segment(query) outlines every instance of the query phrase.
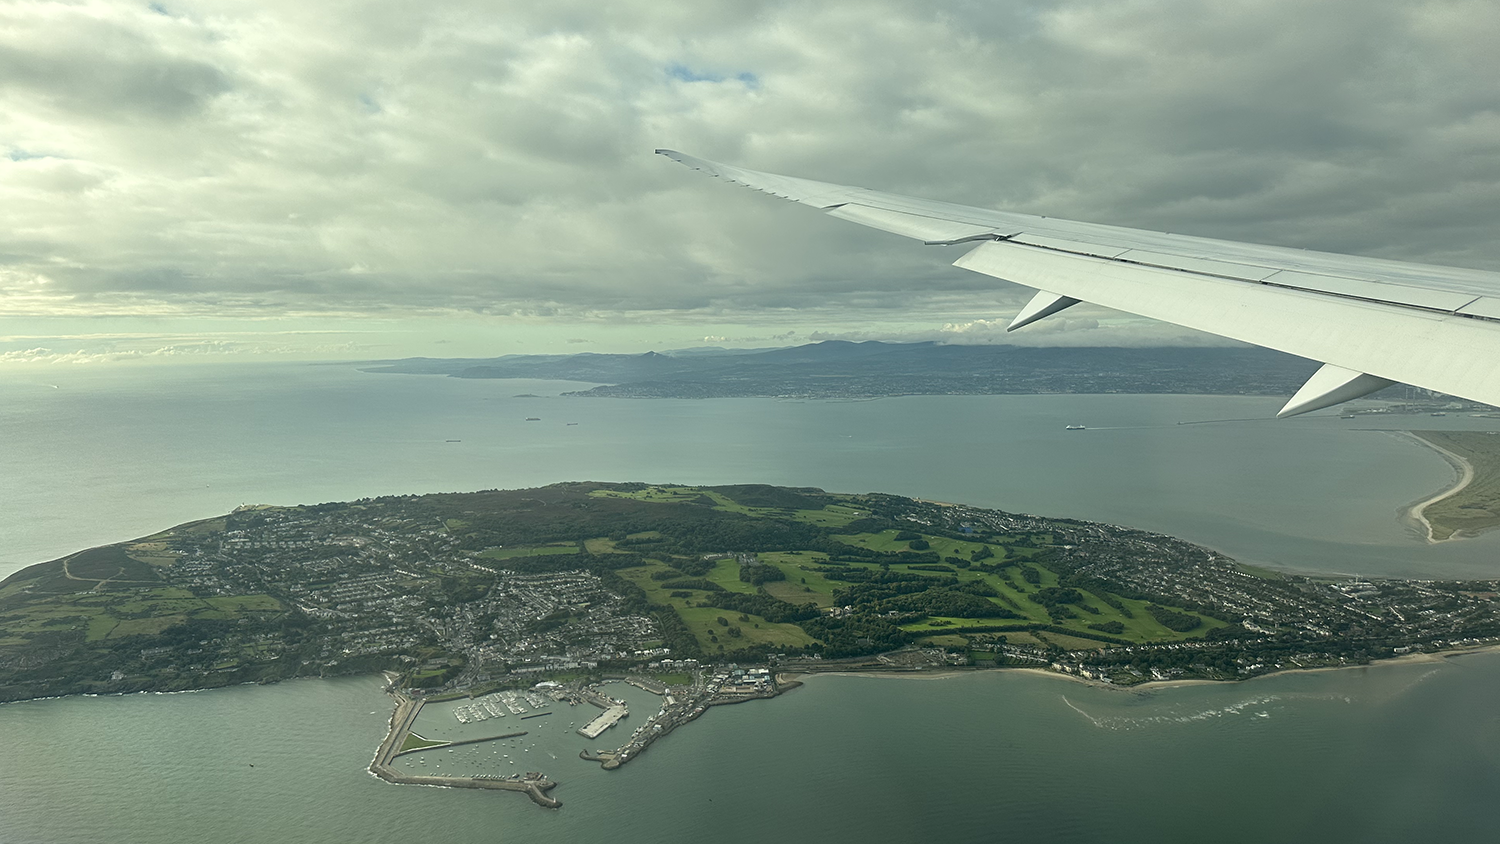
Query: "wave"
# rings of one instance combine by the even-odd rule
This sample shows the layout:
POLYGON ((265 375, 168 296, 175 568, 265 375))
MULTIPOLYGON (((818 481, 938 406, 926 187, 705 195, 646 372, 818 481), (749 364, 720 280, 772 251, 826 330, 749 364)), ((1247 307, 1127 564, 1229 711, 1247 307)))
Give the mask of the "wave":
POLYGON ((1192 711, 1171 711, 1147 715, 1115 715, 1097 716, 1088 712, 1073 702, 1065 695, 1061 696, 1065 705, 1085 718, 1094 726, 1102 729, 1119 730, 1142 729, 1160 725, 1187 724, 1249 714, 1261 718, 1270 718, 1275 713, 1285 714, 1288 703, 1300 700, 1332 701, 1353 704, 1353 699, 1345 695, 1329 694, 1279 693, 1258 695, 1223 706, 1192 711))

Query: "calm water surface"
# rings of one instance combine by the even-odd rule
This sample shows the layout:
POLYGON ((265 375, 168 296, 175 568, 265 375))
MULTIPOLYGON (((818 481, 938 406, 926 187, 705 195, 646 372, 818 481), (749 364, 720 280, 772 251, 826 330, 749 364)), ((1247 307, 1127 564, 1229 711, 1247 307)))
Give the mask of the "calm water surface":
POLYGON ((1055 677, 994 671, 938 680, 824 676, 777 700, 717 708, 615 773, 561 754, 542 767, 559 780, 563 809, 547 812, 518 795, 387 785, 364 772, 390 713, 376 679, 317 680, 189 694, 64 699, 0 706, 0 739, 8 750, 0 774, 0 839, 9 842, 408 842, 413 840, 678 842, 783 840, 788 841, 1327 841, 1332 842, 1491 841, 1500 816, 1499 655, 1475 655, 1437 664, 1407 664, 1139 693, 1088 687, 1055 677))
MULTIPOLYGON (((506 769, 515 754, 559 779, 564 809, 549 813, 514 795, 389 786, 364 772, 391 711, 374 678, 308 681, 189 694, 67 699, 0 705, 0 842, 577 841, 1040 841, 1490 841, 1500 817, 1500 655, 1478 655, 1437 663, 1271 677, 1247 683, 1126 692, 1011 671, 926 680, 822 676, 779 700, 716 709, 616 773, 574 758, 581 741, 557 721, 500 747, 434 755, 430 764, 506 769)), ((1500 575, 1497 538, 1427 547, 1395 519, 1399 508, 1444 486, 1453 474, 1432 452, 1376 427, 1484 427, 1490 420, 1421 417, 1353 422, 1326 416, 1271 422, 1278 399, 1138 396, 923 397, 850 402, 571 400, 556 395, 579 385, 366 375, 344 367, 263 365, 135 370, 4 370, 0 384, 0 573, 96 544, 130 538, 246 503, 304 503, 394 493, 528 486, 577 479, 812 485, 839 491, 879 490, 1019 511, 1114 522, 1177 534, 1249 561, 1309 570, 1428 576, 1500 575)), ((423 729, 475 732, 435 708, 423 729)), ((649 695, 624 688, 633 705, 633 720, 650 712, 649 695)))
POLYGON ((135 537, 193 518, 216 515, 243 503, 307 503, 395 493, 522 487, 579 479, 810 485, 836 491, 883 491, 1018 511, 1120 523, 1179 535, 1248 561, 1304 570, 1414 576, 1500 576, 1500 536, 1428 547, 1396 519, 1398 509, 1447 485, 1454 473, 1432 451, 1396 434, 1356 427, 1485 427, 1496 420, 1426 416, 1349 421, 1328 415, 1273 421, 1279 398, 1185 396, 1024 396, 910 397, 861 402, 821 402, 567 399, 556 395, 579 384, 364 374, 349 367, 266 364, 126 371, 52 368, 0 371, 0 574, 95 544, 135 537), (1087 431, 1064 432, 1065 424, 1087 424, 1087 431))

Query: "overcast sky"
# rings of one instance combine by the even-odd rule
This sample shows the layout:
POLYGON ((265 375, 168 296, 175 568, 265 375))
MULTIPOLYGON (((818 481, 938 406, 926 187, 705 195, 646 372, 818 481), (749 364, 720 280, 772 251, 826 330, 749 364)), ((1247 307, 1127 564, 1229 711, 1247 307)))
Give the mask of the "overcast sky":
MULTIPOLYGON (((767 346, 831 337, 992 342, 1026 293, 949 265, 962 250, 925 247, 710 179, 652 154, 658 146, 763 170, 1008 210, 1392 258, 1500 269, 1500 5, 1476 2, 1110 0, 1075 2, 587 2, 161 2, 0 4, 0 363, 258 353, 353 357, 669 348, 709 344, 767 346)), ((1081 309, 1009 339, 1045 343, 1205 342, 1176 328, 1081 309)))

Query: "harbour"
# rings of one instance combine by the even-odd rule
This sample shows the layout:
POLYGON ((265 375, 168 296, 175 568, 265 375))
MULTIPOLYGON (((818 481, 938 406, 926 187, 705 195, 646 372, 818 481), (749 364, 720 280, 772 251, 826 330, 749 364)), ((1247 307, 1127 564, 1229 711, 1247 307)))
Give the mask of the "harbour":
POLYGON ((479 774, 465 776, 445 775, 409 774, 398 771, 392 764, 396 758, 405 754, 525 736, 525 731, 490 737, 451 741, 416 748, 402 749, 423 706, 423 702, 394 688, 388 691, 396 702, 387 736, 381 743, 369 767, 370 772, 381 779, 393 784, 434 786, 450 788, 475 788, 524 792, 534 803, 547 808, 560 808, 562 803, 546 794, 557 784, 540 772, 507 775, 479 774))
MULTIPOLYGON (((375 678, 300 681, 191 694, 59 699, 1 706, 0 735, 12 754, 0 777, 7 800, 7 840, 78 844, 105 839, 126 844, 217 839, 263 844, 278 842, 398 844, 422 839, 437 818, 446 834, 476 839, 573 840, 606 835, 623 844, 700 841, 708 817, 742 817, 773 804, 790 843, 935 835, 963 844, 993 841, 997 831, 1024 840, 1179 841, 1228 813, 1241 818, 1235 829, 1217 833, 1226 842, 1314 839, 1342 844, 1393 844, 1415 840, 1486 841, 1500 813, 1486 796, 1500 787, 1500 744, 1488 724, 1500 689, 1500 655, 1480 654, 1441 661, 1268 677, 1245 683, 1130 692, 1025 672, 983 672, 947 677, 813 676, 799 692, 769 703, 716 707, 673 741, 660 742, 625 771, 578 759, 580 737, 564 755, 563 733, 520 756, 541 755, 566 807, 556 813, 473 789, 392 787, 366 772, 359 756, 387 732, 392 701, 375 678), (909 774, 914 765, 943 770, 941 787, 926 788, 909 774), (144 799, 128 774, 145 770, 159 787, 144 799), (1161 793, 1179 797, 1176 812, 1159 812, 1161 793), (1078 783, 1100 784, 1081 801, 1078 783)), ((455 723, 441 705, 422 723, 455 723)))

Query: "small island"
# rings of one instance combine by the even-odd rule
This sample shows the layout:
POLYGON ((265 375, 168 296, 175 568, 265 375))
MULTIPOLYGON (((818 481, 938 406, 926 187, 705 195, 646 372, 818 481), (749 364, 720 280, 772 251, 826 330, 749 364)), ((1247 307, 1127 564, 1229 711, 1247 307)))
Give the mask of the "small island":
POLYGON ((291 678, 386 672, 396 711, 370 770, 387 781, 518 791, 544 806, 559 806, 546 772, 442 777, 398 773, 396 757, 523 735, 557 704, 594 712, 577 731, 592 742, 626 715, 601 682, 628 682, 661 698, 656 711, 624 738, 583 754, 613 770, 717 705, 771 698, 797 686, 796 676, 823 671, 903 672, 1033 668, 1123 688, 1166 679, 1239 680, 1287 669, 1346 666, 1411 653, 1481 647, 1500 641, 1499 583, 1315 578, 1256 569, 1170 536, 1103 524, 1018 514, 878 493, 841 494, 810 488, 580 482, 523 490, 396 496, 303 506, 253 507, 29 567, 0 582, 0 700, 204 688, 291 678), (491 734, 458 740, 419 736, 411 729, 423 704, 463 700, 459 720, 512 716, 491 734))

